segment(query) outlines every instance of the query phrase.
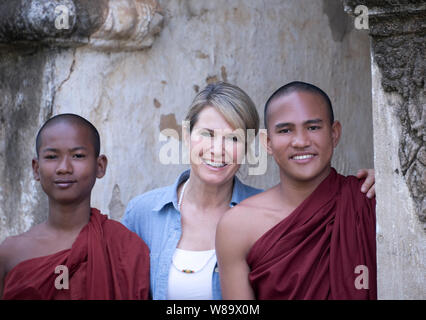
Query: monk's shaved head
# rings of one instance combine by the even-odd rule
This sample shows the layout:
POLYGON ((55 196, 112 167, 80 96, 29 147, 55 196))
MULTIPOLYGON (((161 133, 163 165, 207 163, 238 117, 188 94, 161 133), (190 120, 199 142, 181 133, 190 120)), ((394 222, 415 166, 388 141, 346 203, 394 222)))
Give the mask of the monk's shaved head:
POLYGON ((67 113, 65 114, 60 114, 53 117, 46 121, 43 125, 38 132, 36 139, 36 149, 37 157, 39 157, 39 153, 42 142, 42 132, 46 129, 55 124, 63 122, 76 125, 81 126, 88 128, 91 135, 91 141, 93 145, 96 157, 98 157, 100 153, 100 137, 98 131, 94 126, 94 125, 84 118, 75 114, 67 113))
POLYGON ((327 94, 322 90, 316 86, 309 83, 299 81, 295 81, 287 84, 283 86, 278 89, 270 96, 265 105, 264 112, 264 121, 265 127, 267 130, 268 120, 267 118, 268 114, 268 108, 272 101, 280 97, 288 95, 294 92, 298 92, 302 91, 311 93, 316 94, 321 97, 325 104, 327 108, 329 116, 330 123, 333 124, 334 120, 334 114, 331 101, 327 94))

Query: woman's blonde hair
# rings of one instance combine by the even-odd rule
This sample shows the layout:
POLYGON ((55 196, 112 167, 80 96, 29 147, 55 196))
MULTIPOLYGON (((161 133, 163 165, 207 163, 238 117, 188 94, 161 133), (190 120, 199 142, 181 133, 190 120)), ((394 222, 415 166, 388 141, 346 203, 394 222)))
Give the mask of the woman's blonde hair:
POLYGON ((255 106, 251 99, 243 90, 236 86, 225 82, 216 82, 218 83, 209 84, 195 96, 185 120, 189 122, 189 130, 191 133, 201 111, 206 107, 213 107, 219 112, 234 129, 243 129, 245 133, 249 129, 255 129, 255 135, 257 135, 259 128, 259 116, 255 106))

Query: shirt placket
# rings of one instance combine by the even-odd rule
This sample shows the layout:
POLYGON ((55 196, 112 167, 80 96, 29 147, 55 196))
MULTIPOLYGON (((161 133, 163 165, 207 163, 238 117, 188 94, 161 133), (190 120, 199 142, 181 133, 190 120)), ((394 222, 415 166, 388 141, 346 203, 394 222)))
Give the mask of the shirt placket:
POLYGON ((171 232, 164 236, 168 237, 165 242, 161 256, 162 256, 160 268, 160 275, 159 279, 161 290, 159 295, 159 299, 164 300, 167 298, 168 283, 169 273, 172 261, 173 255, 175 251, 182 232, 181 224, 181 220, 180 213, 173 208, 173 220, 172 222, 173 226, 171 232))

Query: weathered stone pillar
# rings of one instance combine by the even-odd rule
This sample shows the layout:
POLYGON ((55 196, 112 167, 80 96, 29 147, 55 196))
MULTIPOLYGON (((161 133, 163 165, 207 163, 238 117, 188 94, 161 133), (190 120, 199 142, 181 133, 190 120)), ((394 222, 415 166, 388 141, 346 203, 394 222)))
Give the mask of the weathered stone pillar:
MULTIPOLYGON (((368 10, 368 26, 371 39, 372 74, 373 120, 377 202, 377 247, 378 269, 378 298, 383 299, 426 299, 426 183, 425 108, 426 104, 425 93, 426 51, 426 1, 412 1, 344 0, 346 12, 354 14, 358 5, 364 5, 368 10)), ((361 7, 358 7, 358 13, 366 14, 361 7)))
MULTIPOLYGON (((34 155, 34 135, 43 122, 51 116, 56 103, 55 99, 74 69, 76 47, 85 48, 89 51, 99 52, 103 55, 119 51, 136 51, 151 47, 155 36, 161 29, 162 18, 156 0, 16 0, 12 1, 0 1, 0 242, 7 236, 25 231, 33 224, 41 222, 47 215, 47 200, 40 187, 32 178, 31 169, 31 159, 34 155)), ((85 75, 93 76, 90 70, 85 75)))

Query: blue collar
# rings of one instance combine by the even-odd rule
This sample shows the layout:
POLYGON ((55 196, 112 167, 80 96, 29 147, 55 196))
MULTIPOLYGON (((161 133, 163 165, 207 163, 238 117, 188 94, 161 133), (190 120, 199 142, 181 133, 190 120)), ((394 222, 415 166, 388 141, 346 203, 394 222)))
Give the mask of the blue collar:
MULTIPOLYGON (((159 211, 163 209, 167 204, 172 203, 175 209, 178 210, 177 204, 178 200, 177 189, 180 184, 188 179, 190 175, 190 168, 182 173, 180 175, 176 180, 173 185, 171 185, 163 189, 164 191, 163 195, 158 201, 157 205, 152 209, 155 211, 159 211)), ((234 178, 234 182, 232 196, 229 206, 232 207, 238 204, 242 201, 248 196, 241 192, 244 188, 244 184, 235 176, 234 178)))

